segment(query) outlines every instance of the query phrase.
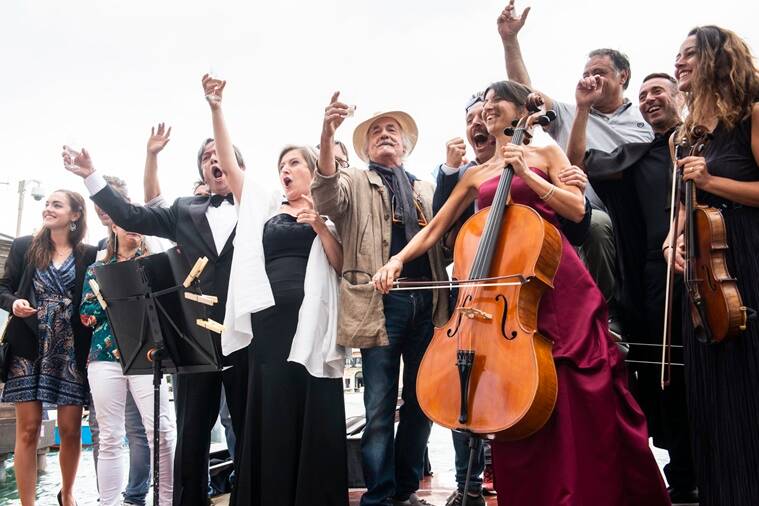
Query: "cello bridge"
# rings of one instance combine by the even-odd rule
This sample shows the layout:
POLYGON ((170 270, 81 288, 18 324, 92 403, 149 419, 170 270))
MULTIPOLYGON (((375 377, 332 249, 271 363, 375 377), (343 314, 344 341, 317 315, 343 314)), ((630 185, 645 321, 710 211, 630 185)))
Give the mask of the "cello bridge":
POLYGON ((455 309, 465 316, 470 319, 478 319, 486 321, 489 321, 493 319, 492 315, 476 308, 470 307, 462 306, 455 309))

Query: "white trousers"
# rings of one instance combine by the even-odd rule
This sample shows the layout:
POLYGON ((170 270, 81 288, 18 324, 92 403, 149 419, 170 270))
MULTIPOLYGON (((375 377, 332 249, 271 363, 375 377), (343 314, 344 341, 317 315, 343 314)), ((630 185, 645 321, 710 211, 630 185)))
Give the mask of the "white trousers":
MULTIPOLYGON (((127 388, 131 393, 141 416, 151 451, 151 464, 153 450, 153 394, 152 375, 136 375, 124 376, 119 362, 95 361, 88 364, 88 377, 100 432, 97 474, 101 506, 120 506, 123 500, 121 494, 125 487, 127 466, 124 465, 125 409, 127 388)), ((173 466, 176 437, 176 425, 169 401, 168 387, 164 382, 161 387, 160 409, 159 448, 160 479, 159 505, 171 506, 173 490, 173 466)))

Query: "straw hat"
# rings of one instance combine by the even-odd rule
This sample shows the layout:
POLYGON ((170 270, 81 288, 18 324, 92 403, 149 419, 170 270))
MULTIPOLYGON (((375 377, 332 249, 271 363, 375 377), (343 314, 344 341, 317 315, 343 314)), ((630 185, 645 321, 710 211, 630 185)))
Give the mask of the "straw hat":
POLYGON ((368 164, 369 160, 365 152, 367 138, 367 134, 371 125, 377 120, 381 118, 391 118, 397 121, 404 133, 408 136, 411 145, 405 155, 408 156, 413 150, 418 138, 418 129, 415 121, 410 115, 402 111, 389 111, 387 112, 379 112, 375 113, 369 118, 360 123, 355 129, 353 135, 353 143, 355 152, 360 159, 368 164))

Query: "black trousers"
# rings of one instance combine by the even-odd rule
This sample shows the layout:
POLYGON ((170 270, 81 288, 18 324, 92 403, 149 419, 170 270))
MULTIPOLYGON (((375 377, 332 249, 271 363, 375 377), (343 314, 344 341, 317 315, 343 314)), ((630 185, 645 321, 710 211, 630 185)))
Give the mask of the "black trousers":
POLYGON ((175 390, 175 403, 177 415, 177 442, 174 465, 174 506, 208 506, 208 466, 211 431, 218 416, 220 402, 221 388, 224 388, 235 434, 242 434, 248 381, 248 348, 246 347, 226 357, 225 364, 233 366, 220 372, 185 374, 177 375, 175 390))

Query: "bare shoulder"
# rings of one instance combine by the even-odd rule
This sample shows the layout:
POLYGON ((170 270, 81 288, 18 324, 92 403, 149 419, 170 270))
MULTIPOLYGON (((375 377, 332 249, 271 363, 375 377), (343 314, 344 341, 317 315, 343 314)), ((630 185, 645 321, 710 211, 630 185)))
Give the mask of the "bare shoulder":
POLYGON ((563 150, 556 143, 550 143, 543 146, 528 147, 528 161, 531 166, 543 169, 547 167, 554 167, 561 169, 570 164, 569 163, 563 150))
POLYGON ((458 184, 462 184, 466 187, 472 189, 478 189, 482 183, 498 174, 499 163, 493 159, 492 159, 482 164, 471 167, 467 169, 458 184))

